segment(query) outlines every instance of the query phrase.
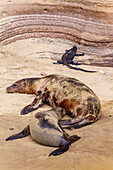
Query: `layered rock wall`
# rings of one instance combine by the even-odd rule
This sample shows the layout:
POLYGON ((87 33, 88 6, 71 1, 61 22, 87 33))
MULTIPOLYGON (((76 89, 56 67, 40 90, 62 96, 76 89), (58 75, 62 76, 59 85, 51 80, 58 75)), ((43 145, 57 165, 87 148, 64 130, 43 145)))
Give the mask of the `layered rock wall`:
POLYGON ((108 55, 113 53, 113 1, 107 0, 72 0, 42 1, 29 1, 29 2, 20 0, 18 5, 17 1, 12 1, 14 2, 8 1, 11 3, 2 2, 0 6, 0 41, 4 44, 8 44, 17 40, 29 38, 43 37, 47 37, 67 39, 72 41, 80 45, 85 49, 87 48, 87 52, 91 54, 102 55, 108 55))

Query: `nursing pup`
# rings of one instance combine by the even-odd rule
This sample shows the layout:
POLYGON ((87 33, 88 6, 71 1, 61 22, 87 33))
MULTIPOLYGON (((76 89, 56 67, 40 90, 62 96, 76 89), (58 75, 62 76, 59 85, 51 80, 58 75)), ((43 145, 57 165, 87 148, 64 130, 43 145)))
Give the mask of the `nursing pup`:
POLYGON ((6 141, 12 140, 20 138, 22 138, 31 134, 31 136, 37 143, 49 146, 52 146, 59 147, 59 148, 49 154, 49 156, 54 155, 52 156, 57 156, 62 154, 62 153, 66 152, 71 144, 72 143, 80 139, 77 135, 69 136, 62 128, 58 123, 58 119, 59 121, 65 114, 65 110, 61 108, 56 108, 58 109, 51 109, 53 110, 39 112, 34 115, 33 116, 31 120, 30 125, 25 128, 22 132, 18 133, 7 138, 6 141))

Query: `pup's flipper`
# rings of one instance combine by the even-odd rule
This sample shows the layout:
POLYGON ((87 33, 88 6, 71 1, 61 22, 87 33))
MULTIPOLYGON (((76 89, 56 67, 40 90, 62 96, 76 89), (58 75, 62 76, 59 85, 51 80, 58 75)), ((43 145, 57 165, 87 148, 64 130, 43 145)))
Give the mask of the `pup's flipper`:
POLYGON ((49 156, 54 155, 52 156, 57 156, 62 154, 68 150, 69 146, 69 144, 61 146, 59 149, 57 149, 49 154, 49 156))
POLYGON ((19 133, 13 135, 7 138, 6 141, 12 140, 25 137, 26 136, 30 135, 30 130, 28 125, 24 130, 19 133))
POLYGON ((61 145, 59 149, 57 149, 49 154, 49 156, 54 155, 52 156, 57 156, 62 154, 68 150, 70 145, 72 145, 70 144, 80 139, 82 137, 80 137, 76 135, 72 135, 74 136, 70 136, 68 139, 69 142, 65 142, 67 143, 63 145, 61 145))

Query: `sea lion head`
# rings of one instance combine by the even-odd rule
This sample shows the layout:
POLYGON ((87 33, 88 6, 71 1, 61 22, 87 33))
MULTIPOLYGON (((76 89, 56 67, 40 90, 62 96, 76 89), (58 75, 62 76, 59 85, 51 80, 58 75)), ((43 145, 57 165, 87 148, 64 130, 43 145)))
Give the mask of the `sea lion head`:
POLYGON ((25 78, 27 79, 22 79, 17 81, 10 86, 6 88, 6 91, 9 93, 26 93, 33 94, 33 89, 32 88, 33 82, 34 82, 36 78, 25 78))
POLYGON ((17 81, 10 86, 6 88, 6 91, 9 93, 17 93, 15 92, 20 93, 26 93, 26 84, 27 84, 25 80, 26 79, 22 79, 22 80, 17 81))

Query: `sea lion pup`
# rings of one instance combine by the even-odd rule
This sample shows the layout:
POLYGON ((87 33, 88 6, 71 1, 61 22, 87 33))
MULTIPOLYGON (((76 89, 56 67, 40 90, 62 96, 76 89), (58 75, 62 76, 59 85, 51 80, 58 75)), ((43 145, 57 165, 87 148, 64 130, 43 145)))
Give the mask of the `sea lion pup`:
POLYGON ((6 141, 20 138, 24 137, 30 134, 31 134, 31 136, 37 143, 49 146, 53 146, 58 147, 60 148, 50 153, 49 156, 54 155, 52 156, 57 156, 62 154, 62 153, 66 152, 71 144, 72 143, 80 139, 77 135, 69 136, 62 128, 58 123, 58 119, 59 120, 65 115, 65 111, 63 114, 63 109, 61 108, 57 108, 55 109, 51 109, 53 110, 39 112, 34 115, 29 126, 28 126, 21 132, 17 134, 11 136, 6 139, 6 141))
POLYGON ((72 46, 74 47, 69 50, 65 50, 65 52, 62 56, 61 60, 57 61, 57 63, 52 63, 55 64, 62 64, 67 66, 68 68, 82 71, 92 73, 97 72, 95 71, 90 71, 83 69, 75 67, 70 66, 70 64, 75 65, 81 65, 78 63, 74 63, 73 60, 75 56, 82 56, 85 54, 83 53, 79 54, 75 53, 77 52, 77 46, 75 45, 76 46, 72 46))
POLYGON ((58 75, 52 74, 54 75, 49 75, 44 77, 38 78, 30 78, 22 79, 16 82, 10 86, 6 89, 8 93, 14 93, 16 92, 21 93, 36 94, 37 97, 35 98, 33 102, 22 109, 21 113, 22 115, 37 109, 45 102, 46 102, 51 106, 54 108, 59 107, 65 108, 66 114, 73 118, 67 121, 58 121, 63 125, 70 125, 68 129, 75 128, 79 128, 83 126, 94 122, 99 118, 100 114, 101 105, 99 100, 95 93, 87 86, 80 81, 74 78, 58 75))

